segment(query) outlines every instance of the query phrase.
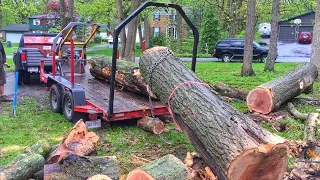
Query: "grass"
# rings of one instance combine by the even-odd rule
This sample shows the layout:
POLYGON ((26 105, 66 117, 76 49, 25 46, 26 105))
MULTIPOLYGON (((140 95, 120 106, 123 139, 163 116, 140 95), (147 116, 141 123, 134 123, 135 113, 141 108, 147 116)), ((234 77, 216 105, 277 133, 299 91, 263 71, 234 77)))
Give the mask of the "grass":
POLYGON ((11 67, 9 68, 4 69, 7 71, 14 71, 14 67, 15 69, 14 65, 15 67, 13 60, 14 59, 6 59, 7 64, 11 67))
POLYGON ((12 43, 12 47, 10 48, 7 47, 6 44, 3 44, 6 55, 13 55, 13 52, 17 50, 19 45, 18 43, 12 43))
MULTIPOLYGON (((11 116, 11 104, 7 104, 0 111, 0 165, 5 165, 17 156, 23 148, 41 139, 45 139, 56 145, 73 125, 64 119, 63 115, 54 113, 49 110, 47 98, 39 100, 40 95, 38 98, 26 98, 18 103, 18 116, 15 118, 11 116)), ((184 158, 186 151, 193 151, 193 148, 185 135, 174 130, 174 124, 167 124, 164 133, 159 136, 148 133, 140 129, 136 128, 135 122, 130 121, 125 124, 115 124, 107 125, 101 129, 91 130, 99 134, 100 140, 98 150, 98 155, 114 155, 118 158, 121 168, 121 174, 126 174, 136 166, 131 161, 132 154, 149 159, 156 159, 166 154, 171 153, 182 159, 184 158)), ((297 64, 293 63, 276 63, 276 72, 263 72, 263 63, 254 63, 253 68, 256 74, 256 77, 243 77, 239 76, 242 64, 238 63, 206 62, 197 63, 196 73, 205 81, 211 84, 216 83, 220 81, 235 87, 249 90, 257 86, 273 79, 292 69, 297 64)), ((283 137, 294 140, 302 140, 303 134, 304 122, 290 118, 280 121, 288 128, 283 132, 279 132, 269 124, 263 122, 262 127, 283 137)), ((316 108, 312 106, 297 105, 296 108, 302 112, 315 112, 316 108)), ((237 102, 232 102, 232 105, 241 111, 246 113, 248 110, 245 103, 237 102)), ((316 91, 309 96, 319 96, 319 83, 315 83, 316 91)), ((291 168, 295 158, 289 158, 290 169, 291 168)), ((186 63, 189 67, 191 63, 186 63)), ((45 94, 41 96, 47 97, 45 94)))

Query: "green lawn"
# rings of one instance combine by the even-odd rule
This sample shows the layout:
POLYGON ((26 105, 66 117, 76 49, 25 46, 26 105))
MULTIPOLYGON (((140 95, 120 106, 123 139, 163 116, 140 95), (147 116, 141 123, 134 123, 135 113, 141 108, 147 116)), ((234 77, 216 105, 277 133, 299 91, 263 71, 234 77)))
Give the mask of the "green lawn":
MULTIPOLYGON (((16 156, 25 147, 41 139, 45 139, 49 141, 53 144, 57 144, 73 125, 64 119, 63 115, 54 113, 49 110, 47 96, 39 95, 41 100, 34 98, 26 98, 18 103, 17 111, 17 118, 11 117, 11 104, 7 104, 0 111, 0 165, 5 165, 16 156)), ((137 128, 133 122, 128 124, 111 124, 102 129, 94 130, 100 137, 98 155, 113 155, 117 156, 121 166, 121 174, 126 174, 136 166, 131 163, 131 154, 150 159, 155 159, 166 154, 171 153, 182 159, 184 158, 186 151, 192 151, 193 148, 185 135, 174 130, 174 124, 167 124, 164 134, 158 135, 153 135, 137 128)), ((254 77, 239 77, 242 63, 202 62, 197 63, 196 73, 205 81, 212 84, 220 81, 235 87, 249 90, 259 85, 277 77, 292 69, 297 64, 293 63, 276 63, 276 72, 264 72, 263 69, 264 64, 260 63, 254 63, 253 66, 256 76, 254 77)), ((276 131, 271 125, 266 123, 262 124, 263 127, 288 139, 301 140, 303 136, 303 122, 288 117, 288 118, 279 122, 284 124, 288 127, 287 131, 281 132, 276 131)), ((315 111, 316 107, 297 105, 297 109, 303 112, 315 111)), ((247 112, 247 108, 245 103, 236 102, 231 104, 243 112, 247 112)), ((319 96, 319 82, 315 83, 315 92, 310 95, 319 96)), ((292 165, 293 159, 289 159, 292 165)), ((190 62, 186 64, 190 67, 190 62)))
POLYGON ((6 44, 3 44, 4 48, 5 51, 7 55, 13 55, 13 52, 17 50, 19 45, 18 43, 12 43, 12 47, 10 48, 8 48, 6 44))
POLYGON ((6 68, 5 71, 14 71, 14 64, 13 59, 6 59, 7 64, 11 67, 10 68, 6 68))

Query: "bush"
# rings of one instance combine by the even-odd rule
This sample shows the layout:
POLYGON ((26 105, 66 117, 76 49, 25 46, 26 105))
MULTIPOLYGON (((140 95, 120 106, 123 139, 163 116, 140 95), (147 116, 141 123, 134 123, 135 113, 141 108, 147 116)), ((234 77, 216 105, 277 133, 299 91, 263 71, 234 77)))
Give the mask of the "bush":
POLYGON ((156 35, 154 35, 154 36, 150 38, 150 47, 161 46, 167 46, 166 40, 166 36, 164 34, 160 33, 156 35))
MULTIPOLYGON (((245 30, 243 30, 238 34, 237 33, 236 38, 245 38, 245 30)), ((261 39, 259 32, 255 32, 254 41, 259 42, 261 39)))
POLYGON ((100 36, 95 36, 94 41, 96 43, 101 43, 102 41, 102 37, 100 36))

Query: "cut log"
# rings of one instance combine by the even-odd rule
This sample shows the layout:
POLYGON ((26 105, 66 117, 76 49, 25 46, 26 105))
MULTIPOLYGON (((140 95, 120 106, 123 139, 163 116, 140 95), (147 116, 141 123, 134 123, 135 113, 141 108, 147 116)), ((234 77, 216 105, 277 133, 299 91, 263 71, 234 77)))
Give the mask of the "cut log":
POLYGON ((23 158, 18 161, 14 164, 10 164, 4 171, 0 173, 0 180, 22 180, 31 178, 33 175, 42 169, 43 169, 44 165, 44 161, 45 161, 42 155, 38 154, 31 154, 24 158, 23 158))
POLYGON ((219 82, 218 84, 214 84, 213 86, 214 88, 220 95, 229 97, 230 98, 236 98, 243 101, 246 101, 246 98, 248 94, 248 92, 241 89, 235 88, 232 87, 223 83, 219 82))
POLYGON ((170 105, 177 123, 186 134, 197 151, 207 163, 219 180, 230 179, 269 179, 282 179, 287 167, 288 149, 284 139, 265 130, 258 125, 250 118, 236 109, 231 105, 219 98, 216 94, 212 92, 212 88, 200 83, 204 82, 199 78, 177 58, 173 56, 173 54, 168 48, 162 47, 155 47, 145 51, 140 59, 140 69, 142 74, 145 79, 149 78, 151 69, 153 69, 152 74, 152 89, 162 103, 166 104, 171 96, 170 105))
POLYGON ((305 123, 304 132, 304 141, 311 142, 315 142, 316 140, 317 122, 319 117, 319 113, 309 113, 305 123))
POLYGON ((290 101, 294 103, 301 104, 310 105, 320 107, 320 98, 316 97, 301 97, 297 98, 294 98, 290 101))
POLYGON ((187 168, 181 160, 172 155, 167 155, 163 157, 153 161, 150 163, 134 170, 129 173, 127 177, 127 180, 156 180, 160 179, 167 180, 185 180, 190 178, 187 168))
POLYGON ((47 161, 49 163, 55 163, 59 162, 69 155, 72 154, 81 156, 85 156, 88 155, 96 150, 98 145, 99 137, 93 132, 88 132, 85 123, 81 120, 79 120, 63 139, 62 142, 56 150, 51 154, 50 155, 47 161))
POLYGON ((115 156, 93 157, 91 156, 83 157, 75 155, 70 155, 59 163, 49 164, 44 165, 44 179, 54 179, 58 177, 73 177, 76 179, 86 179, 90 177, 98 174, 107 176, 113 179, 119 179, 119 167, 115 156))
POLYGON ((96 175, 94 176, 93 176, 87 179, 88 180, 113 180, 111 178, 105 175, 96 175))
MULTIPOLYGON (((146 83, 145 82, 140 73, 139 69, 138 64, 131 62, 123 60, 119 60, 118 62, 117 60, 117 68, 115 80, 117 86, 119 86, 125 89, 126 90, 139 94, 147 96, 149 96, 146 83)), ((111 76, 111 67, 112 63, 111 58, 102 56, 96 56, 98 57, 93 57, 89 62, 90 66, 89 67, 90 72, 93 77, 110 82, 111 76)), ((152 98, 156 99, 156 97, 153 93, 149 91, 152 98)))
POLYGON ((310 63, 305 63, 298 66, 291 71, 287 73, 283 76, 279 78, 259 86, 254 89, 250 91, 247 97, 247 105, 250 110, 253 111, 264 114, 267 114, 274 110, 279 108, 282 104, 294 97, 308 90, 312 86, 314 81, 318 77, 318 72, 317 68, 314 64, 310 63))
POLYGON ((137 127, 138 127, 149 132, 152 132, 154 134, 161 134, 164 130, 164 123, 160 120, 157 118, 153 119, 152 117, 145 116, 137 121, 137 127))
POLYGON ((131 157, 131 163, 136 166, 141 166, 147 164, 151 162, 152 161, 141 157, 135 156, 137 155, 132 154, 131 157))

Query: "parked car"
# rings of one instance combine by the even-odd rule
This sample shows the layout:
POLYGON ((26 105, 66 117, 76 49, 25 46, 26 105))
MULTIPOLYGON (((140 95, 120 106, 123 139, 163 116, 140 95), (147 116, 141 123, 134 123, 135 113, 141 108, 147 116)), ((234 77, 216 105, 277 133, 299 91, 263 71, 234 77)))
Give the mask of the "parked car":
MULTIPOLYGON (((227 38, 225 39, 219 40, 216 44, 215 49, 214 47, 214 52, 213 56, 225 62, 229 62, 232 60, 243 60, 245 39, 239 38, 227 38)), ((262 47, 259 43, 255 42, 253 42, 253 59, 261 62, 265 62, 268 54, 268 49, 264 47, 262 47)))
POLYGON ((262 23, 258 25, 260 26, 259 27, 258 32, 259 32, 261 37, 264 38, 270 38, 271 30, 271 24, 269 23, 262 23))
POLYGON ((311 43, 312 41, 312 37, 311 32, 301 32, 299 38, 299 43, 311 43))

